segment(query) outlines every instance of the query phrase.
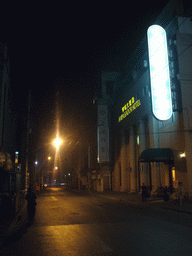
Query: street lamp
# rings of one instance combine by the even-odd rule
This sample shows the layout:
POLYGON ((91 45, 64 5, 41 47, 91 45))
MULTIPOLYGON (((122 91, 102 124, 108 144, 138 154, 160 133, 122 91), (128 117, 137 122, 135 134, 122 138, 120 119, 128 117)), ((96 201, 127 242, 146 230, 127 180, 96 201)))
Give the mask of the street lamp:
POLYGON ((59 152, 59 148, 63 141, 64 140, 60 139, 58 133, 54 141, 53 142, 54 146, 56 147, 55 158, 54 165, 53 180, 55 180, 55 176, 57 175, 57 172, 59 168, 58 168, 59 152))
MULTIPOLYGON (((38 161, 36 159, 35 164, 35 182, 37 185, 37 169, 38 161)), ((35 189, 36 189, 36 188, 35 187, 35 189)))
POLYGON ((57 136, 55 140, 54 139, 54 144, 57 150, 58 149, 59 149, 60 144, 61 146, 62 140, 57 136))
POLYGON ((48 182, 51 183, 51 179, 52 175, 50 164, 51 157, 49 155, 47 159, 48 159, 48 182))
POLYGON ((181 152, 180 155, 181 158, 184 158, 186 156, 185 152, 181 152))

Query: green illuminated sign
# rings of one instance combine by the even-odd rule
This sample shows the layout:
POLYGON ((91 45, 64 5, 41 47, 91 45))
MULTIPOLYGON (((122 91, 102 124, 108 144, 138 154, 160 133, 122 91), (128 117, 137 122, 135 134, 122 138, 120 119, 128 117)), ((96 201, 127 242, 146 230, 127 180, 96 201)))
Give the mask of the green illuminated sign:
POLYGON ((133 97, 128 101, 129 102, 122 107, 122 113, 120 117, 119 115, 118 122, 122 121, 125 117, 126 117, 137 108, 141 105, 140 100, 137 100, 136 103, 134 97, 133 97))

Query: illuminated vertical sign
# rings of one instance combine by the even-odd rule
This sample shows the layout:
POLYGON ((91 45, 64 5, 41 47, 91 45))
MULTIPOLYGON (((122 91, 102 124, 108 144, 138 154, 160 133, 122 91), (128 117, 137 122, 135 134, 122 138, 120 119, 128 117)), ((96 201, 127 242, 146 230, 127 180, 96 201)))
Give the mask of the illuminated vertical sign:
POLYGON ((150 69, 151 88, 152 100, 152 110, 155 117, 160 120, 168 120, 172 115, 172 105, 171 90, 169 70, 167 43, 166 32, 161 26, 157 25, 153 25, 148 28, 147 34, 148 38, 149 61, 150 69))
POLYGON ((109 161, 109 136, 108 117, 108 110, 106 105, 98 105, 98 121, 97 134, 98 152, 98 158, 97 156, 98 163, 110 162, 109 161))

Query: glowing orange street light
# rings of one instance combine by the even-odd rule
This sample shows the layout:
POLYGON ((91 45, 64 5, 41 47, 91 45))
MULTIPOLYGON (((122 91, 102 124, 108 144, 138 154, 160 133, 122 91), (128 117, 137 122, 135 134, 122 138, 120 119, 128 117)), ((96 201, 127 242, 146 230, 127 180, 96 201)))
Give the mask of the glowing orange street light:
POLYGON ((57 137, 54 141, 54 146, 55 144, 56 149, 58 149, 62 142, 62 141, 57 135, 57 137))

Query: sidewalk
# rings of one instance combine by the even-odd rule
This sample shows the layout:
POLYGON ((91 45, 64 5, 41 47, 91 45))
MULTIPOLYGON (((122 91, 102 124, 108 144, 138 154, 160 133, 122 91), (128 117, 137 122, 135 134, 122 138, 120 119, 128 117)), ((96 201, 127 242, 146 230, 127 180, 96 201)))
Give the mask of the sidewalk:
POLYGON ((180 203, 176 200, 174 200, 170 199, 169 202, 163 202, 165 201, 161 198, 147 198, 147 202, 142 202, 141 195, 141 193, 137 193, 119 192, 109 191, 103 192, 99 192, 93 191, 89 194, 93 195, 97 195, 111 199, 121 201, 128 202, 134 204, 141 205, 145 205, 151 207, 160 207, 162 208, 185 213, 192 214, 192 200, 186 200, 188 199, 183 200, 183 204, 181 206, 180 203))
MULTIPOLYGON (((67 188, 65 188, 64 191, 68 191, 75 194, 85 196, 96 196, 105 197, 113 200, 120 201, 128 202, 132 204, 149 206, 150 207, 160 207, 162 208, 185 213, 190 214, 192 214, 192 199, 190 200, 184 199, 182 205, 180 205, 179 201, 170 199, 169 202, 163 202, 165 201, 161 198, 147 198, 147 202, 142 202, 142 197, 141 193, 140 193, 118 192, 109 190, 103 192, 91 191, 89 193, 88 189, 82 190, 67 188)), ((44 191, 40 192, 43 193, 44 191)))
MULTIPOLYGON (((28 225, 27 207, 27 202, 26 199, 21 209, 13 216, 4 220, 0 221, 0 247, 5 239, 9 236, 16 233, 26 225, 28 225)), ((38 193, 37 192, 37 196, 44 192, 42 191, 38 193)))
POLYGON ((4 220, 0 222, 0 248, 2 243, 6 237, 11 235, 17 232, 24 224, 27 220, 27 209, 26 205, 28 205, 25 203, 20 211, 18 211, 16 215, 8 219, 4 220))

